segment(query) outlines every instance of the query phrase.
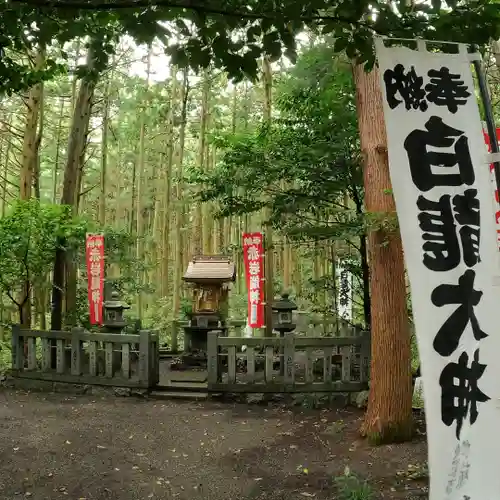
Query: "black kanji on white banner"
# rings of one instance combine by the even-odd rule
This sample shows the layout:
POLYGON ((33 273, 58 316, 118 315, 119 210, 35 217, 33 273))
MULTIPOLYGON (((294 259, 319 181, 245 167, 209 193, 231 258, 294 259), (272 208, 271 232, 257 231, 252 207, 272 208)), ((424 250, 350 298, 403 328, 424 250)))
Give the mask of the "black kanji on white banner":
MULTIPOLYGON (((434 352, 445 358, 455 353, 461 344, 464 335, 472 335, 477 342, 488 336, 481 328, 476 312, 484 292, 474 287, 476 275, 475 267, 480 261, 480 203, 475 185, 475 174, 466 133, 455 126, 455 115, 472 95, 461 75, 452 73, 446 66, 431 69, 420 76, 413 65, 406 69, 402 63, 384 71, 385 97, 391 110, 403 106, 409 112, 430 113, 422 129, 411 130, 402 144, 406 151, 412 182, 420 193, 417 197, 418 221, 422 236, 422 261, 425 268, 433 272, 444 273, 460 269, 460 276, 447 279, 445 274, 441 284, 435 287, 429 298, 432 305, 447 311, 447 319, 439 325, 433 343, 434 352), (447 119, 442 110, 449 114, 447 119)), ((441 420, 447 426, 456 425, 455 436, 459 439, 465 420, 472 426, 479 416, 479 404, 491 399, 480 389, 480 380, 487 367, 479 361, 479 348, 476 348, 472 356, 464 350, 443 368, 439 381, 441 388, 441 420)))

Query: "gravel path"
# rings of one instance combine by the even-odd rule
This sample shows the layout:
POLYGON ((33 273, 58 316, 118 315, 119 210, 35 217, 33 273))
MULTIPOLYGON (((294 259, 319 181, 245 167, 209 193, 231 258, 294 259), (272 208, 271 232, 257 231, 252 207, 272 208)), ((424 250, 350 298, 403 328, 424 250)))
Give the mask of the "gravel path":
MULTIPOLYGON (((275 407, 246 406, 212 402, 184 403, 123 398, 101 398, 0 390, 0 499, 73 500, 144 500, 148 498, 190 500, 262 500, 329 499, 335 498, 333 477, 354 461, 362 464, 362 472, 370 476, 370 461, 386 460, 376 478, 382 485, 395 470, 392 451, 385 453, 391 460, 383 456, 373 457, 371 449, 355 443, 360 414, 343 411, 304 411, 275 407)), ((423 443, 409 444, 393 457, 400 467, 405 461, 415 463, 415 454, 426 457, 423 443)), ((389 498, 408 498, 393 495, 389 498)))

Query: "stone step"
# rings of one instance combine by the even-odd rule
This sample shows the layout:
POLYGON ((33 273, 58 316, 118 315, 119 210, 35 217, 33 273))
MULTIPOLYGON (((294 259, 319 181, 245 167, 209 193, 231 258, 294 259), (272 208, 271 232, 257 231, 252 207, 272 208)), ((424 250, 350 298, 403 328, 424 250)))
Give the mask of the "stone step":
POLYGON ((156 390, 163 391, 174 391, 178 390, 185 391, 194 391, 203 392, 207 390, 208 386, 207 382, 189 381, 170 381, 165 384, 160 384, 156 386, 156 390))
POLYGON ((182 390, 155 390, 150 393, 149 396, 156 399, 172 399, 195 400, 206 400, 208 397, 208 392, 180 391, 182 390))

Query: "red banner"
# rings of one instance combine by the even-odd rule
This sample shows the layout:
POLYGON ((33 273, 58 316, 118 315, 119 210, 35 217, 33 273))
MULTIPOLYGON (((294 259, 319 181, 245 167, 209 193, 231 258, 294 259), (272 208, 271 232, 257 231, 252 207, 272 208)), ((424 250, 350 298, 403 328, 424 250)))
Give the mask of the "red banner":
MULTIPOLYGON (((494 165, 490 163, 490 170, 492 181, 494 188, 495 197, 496 203, 496 209, 495 213, 497 228, 497 243, 500 250, 500 207, 498 204, 500 203, 498 190, 496 188, 496 181, 494 171, 494 165)), ((489 151, 491 151, 491 146, 488 132, 485 130, 483 130, 484 139, 489 151)), ((498 143, 500 143, 500 128, 496 129, 498 143)))
POLYGON ((263 238, 262 233, 243 233, 243 249, 246 279, 248 294, 248 325, 253 328, 261 328, 265 325, 264 314, 263 265, 263 238))
POLYGON ((88 234, 86 240, 86 258, 88 286, 88 295, 90 319, 91 324, 102 325, 104 280, 105 267, 104 266, 104 236, 101 234, 88 234))
MULTIPOLYGON (((483 130, 484 139, 489 151, 491 152, 491 148, 489 135, 487 130, 483 130)), ((499 143, 500 145, 500 128, 497 128, 496 130, 497 140, 499 143)), ((492 171, 495 169, 494 168, 493 164, 490 164, 490 170, 492 171)), ((497 202, 498 200, 498 194, 497 196, 497 202)))

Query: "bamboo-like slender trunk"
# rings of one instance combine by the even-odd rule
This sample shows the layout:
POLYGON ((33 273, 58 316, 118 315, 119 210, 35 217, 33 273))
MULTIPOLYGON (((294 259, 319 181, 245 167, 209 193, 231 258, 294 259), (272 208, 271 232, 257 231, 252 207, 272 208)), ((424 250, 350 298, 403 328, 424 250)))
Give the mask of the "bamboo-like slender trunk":
POLYGON ((107 175, 108 153, 108 141, 109 119, 110 96, 109 95, 110 82, 112 79, 112 71, 106 80, 104 88, 104 104, 101 131, 101 161, 100 184, 99 211, 99 223, 103 228, 106 224, 106 208, 107 186, 107 175))
MULTIPOLYGON (((137 205, 136 206, 136 234, 137 238, 136 257, 138 262, 143 262, 144 258, 144 225, 143 202, 145 178, 145 167, 146 163, 145 152, 146 112, 149 99, 149 87, 151 68, 152 47, 150 46, 148 50, 146 68, 146 86, 147 96, 144 105, 141 110, 138 161, 137 205)), ((143 305, 144 295, 141 289, 144 281, 144 272, 139 268, 137 275, 137 279, 139 290, 137 300, 137 314, 140 319, 143 314, 143 305)))
POLYGON ((170 255, 169 253, 170 239, 172 188, 172 181, 174 157, 174 129, 175 113, 177 109, 177 88, 178 84, 177 77, 177 68, 173 66, 171 69, 172 78, 169 111, 167 119, 166 141, 167 145, 166 150, 166 168, 164 174, 163 220, 162 229, 162 259, 161 268, 162 272, 161 289, 161 296, 165 298, 168 294, 169 286, 170 255))
MULTIPOLYGON (((266 303, 265 308, 265 328, 266 336, 272 337, 273 327, 272 303, 274 298, 274 258, 273 231, 272 227, 269 223, 265 229, 265 299, 266 303)), ((266 56, 263 60, 263 77, 264 93, 265 97, 264 102, 264 112, 263 121, 267 126, 271 126, 272 94, 272 73, 270 59, 266 56)), ((270 218, 270 211, 266 210, 263 217, 267 222, 270 218)))
MULTIPOLYGON (((184 68, 180 98, 181 102, 181 121, 179 133, 179 142, 176 151, 175 163, 177 168, 176 201, 175 238, 175 260, 174 275, 173 298, 173 306, 174 318, 178 318, 180 312, 181 290, 181 282, 184 260, 184 250, 186 246, 186 240, 182 230, 184 222, 183 183, 183 168, 185 141, 185 135, 187 123, 187 106, 189 94, 188 79, 188 71, 184 68)), ((178 348, 177 329, 172 329, 171 346, 174 353, 178 348)))
MULTIPOLYGON (((209 93, 209 74, 208 70, 203 71, 202 87, 202 91, 200 117, 200 125, 198 151, 198 164, 200 169, 203 170, 206 168, 206 138, 208 115, 209 93)), ((203 208, 201 203, 197 202, 195 209, 195 216, 193 225, 192 240, 193 247, 192 251, 194 255, 202 254, 204 249, 204 243, 206 239, 206 230, 203 229, 203 208)))

